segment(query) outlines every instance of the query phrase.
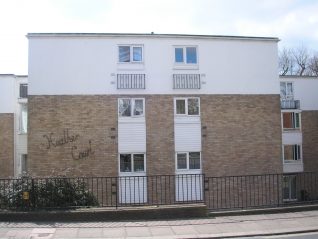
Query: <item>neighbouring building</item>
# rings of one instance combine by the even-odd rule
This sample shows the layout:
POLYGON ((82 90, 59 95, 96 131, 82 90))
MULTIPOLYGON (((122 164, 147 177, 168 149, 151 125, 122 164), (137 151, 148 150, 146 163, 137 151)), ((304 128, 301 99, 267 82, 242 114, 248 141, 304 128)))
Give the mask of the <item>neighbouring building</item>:
POLYGON ((299 197, 297 194, 297 188, 306 183, 301 177, 296 177, 298 172, 318 172, 318 90, 318 77, 302 76, 280 76, 282 123, 282 150, 283 172, 287 174, 284 177, 284 199, 289 200, 295 200, 299 197))
POLYGON ((28 87, 27 82, 27 76, 22 75, 2 74, 0 76, 0 166, 0 178, 15 177, 21 176, 22 174, 27 172, 27 94, 28 87))

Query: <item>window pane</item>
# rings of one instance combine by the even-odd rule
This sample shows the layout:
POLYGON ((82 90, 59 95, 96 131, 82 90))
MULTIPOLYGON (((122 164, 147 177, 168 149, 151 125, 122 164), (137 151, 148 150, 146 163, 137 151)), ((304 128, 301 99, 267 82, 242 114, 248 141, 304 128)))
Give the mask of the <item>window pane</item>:
POLYGON ((199 99, 195 98, 189 98, 188 101, 188 115, 199 115, 199 99))
POLYGON ((286 83, 285 82, 281 82, 280 85, 280 94, 282 98, 285 98, 286 94, 286 83))
POLYGON ((131 116, 131 100, 129 99, 120 99, 119 102, 119 115, 121 116, 128 117, 126 116, 131 116))
POLYGON ((293 145, 284 145, 284 160, 293 160, 293 145))
POLYGON ((198 63, 197 62, 197 58, 196 49, 195 47, 187 47, 186 50, 186 55, 187 63, 194 64, 198 63))
POLYGON ((177 169, 187 169, 187 154, 185 153, 180 153, 182 154, 177 154, 177 169))
POLYGON ((130 62, 130 46, 119 46, 119 62, 130 62))
POLYGON ((284 176, 283 179, 283 199, 290 199, 289 190, 289 178, 288 176, 284 176))
POLYGON ((299 113, 295 113, 295 128, 300 128, 300 120, 299 113))
POLYGON ((176 100, 176 113, 179 114, 185 114, 185 100, 183 99, 178 99, 180 100, 176 100))
POLYGON ((292 113, 283 113, 283 128, 288 129, 294 128, 293 127, 292 121, 293 116, 292 113))
POLYGON ((143 172, 144 170, 144 154, 135 154, 133 155, 134 159, 134 171, 137 172, 143 172))
POLYGON ((123 172, 131 172, 131 154, 120 154, 120 171, 123 172))
POLYGON ((189 169, 200 169, 200 152, 190 152, 189 155, 189 169))
POLYGON ((293 94, 293 92, 292 83, 287 83, 287 93, 286 91, 287 95, 292 96, 293 94))
POLYGON ((141 99, 137 99, 136 101, 135 99, 134 110, 134 115, 137 116, 143 115, 143 100, 141 99))
POLYGON ((20 129, 21 133, 27 133, 27 106, 26 104, 22 104, 21 107, 20 123, 20 129))
POLYGON ((183 55, 183 48, 175 48, 175 62, 178 63, 182 63, 184 62, 183 55))
POLYGON ((300 146, 298 145, 293 145, 293 158, 294 160, 298 160, 301 159, 300 154, 300 146))
POLYGON ((133 61, 142 61, 142 47, 133 47, 133 61))
POLYGON ((27 98, 28 92, 27 94, 28 85, 26 84, 20 84, 20 98, 27 98))

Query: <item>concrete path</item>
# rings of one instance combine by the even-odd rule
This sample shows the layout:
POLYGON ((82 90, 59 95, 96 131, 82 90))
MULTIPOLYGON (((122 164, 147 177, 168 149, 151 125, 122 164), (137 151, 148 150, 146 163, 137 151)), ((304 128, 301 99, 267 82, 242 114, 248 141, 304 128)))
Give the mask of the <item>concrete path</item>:
POLYGON ((52 223, 21 223, 0 222, 0 238, 35 239, 68 238, 162 238, 166 239, 171 238, 213 238, 266 235, 280 234, 300 232, 318 231, 318 210, 314 211, 309 211, 289 213, 235 216, 225 216, 212 218, 185 220, 149 221, 115 222, 96 222, 64 223, 60 222, 52 223))

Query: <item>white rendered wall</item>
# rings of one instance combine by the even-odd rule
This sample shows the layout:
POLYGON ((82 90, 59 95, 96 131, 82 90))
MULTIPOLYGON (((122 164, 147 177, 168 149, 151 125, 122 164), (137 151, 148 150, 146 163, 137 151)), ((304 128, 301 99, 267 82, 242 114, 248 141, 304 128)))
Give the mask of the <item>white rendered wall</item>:
POLYGON ((170 38, 148 37, 104 37, 29 37, 29 95, 61 95, 84 94, 279 94, 279 84, 277 84, 277 42, 273 41, 228 39, 170 38), (198 66, 191 69, 177 69, 174 64, 174 45, 189 45, 198 47, 198 66), (118 64, 118 44, 142 44, 144 48, 144 64, 118 64), (135 73, 146 74, 146 90, 117 90, 116 85, 116 79, 115 75, 121 73, 135 73), (192 74, 200 74, 203 83, 201 90, 173 90, 172 75, 177 73, 192 74))
POLYGON ((15 93, 15 76, 13 75, 0 75, 0 113, 14 113, 15 111, 15 100, 16 102, 15 93))
POLYGON ((281 76, 280 81, 285 82, 293 82, 294 90, 294 99, 296 100, 300 100, 300 109, 303 110, 318 110, 318 77, 298 77, 300 78, 294 77, 282 77, 281 76))
POLYGON ((299 132, 283 132, 282 135, 282 144, 285 145, 302 144, 302 133, 298 131, 299 132))

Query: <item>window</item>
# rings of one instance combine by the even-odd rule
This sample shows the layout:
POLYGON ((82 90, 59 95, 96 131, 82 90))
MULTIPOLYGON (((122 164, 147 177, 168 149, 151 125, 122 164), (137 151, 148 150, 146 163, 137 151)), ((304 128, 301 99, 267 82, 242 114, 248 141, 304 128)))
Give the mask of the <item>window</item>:
POLYGON ((299 145, 283 145, 283 152, 284 162, 291 162, 299 160, 301 160, 301 146, 299 145))
POLYGON ((21 157, 21 173, 24 174, 28 172, 27 161, 27 154, 22 154, 21 157))
POLYGON ((290 112, 284 112, 282 113, 283 121, 283 129, 299 129, 300 127, 300 113, 290 112))
POLYGON ((28 113, 27 104, 21 104, 20 107, 20 133, 27 133, 27 117, 28 119, 27 115, 28 113))
POLYGON ((142 62, 143 60, 143 47, 139 45, 124 45, 118 47, 119 53, 119 62, 122 63, 137 62, 142 62))
POLYGON ((292 200, 296 200, 296 176, 294 175, 288 175, 283 177, 283 200, 285 201, 292 200))
POLYGON ((200 152, 181 152, 176 154, 176 164, 177 170, 183 170, 200 169, 201 167, 201 161, 200 152))
POLYGON ((120 172, 145 172, 145 155, 143 154, 120 154, 120 172))
POLYGON ((175 63, 180 64, 197 64, 197 47, 193 46, 189 47, 175 47, 175 63))
POLYGON ((200 114, 200 105, 199 98, 178 98, 176 99, 175 100, 175 114, 178 115, 182 115, 195 116, 200 114))
POLYGON ((118 112, 120 117, 139 117, 144 116, 144 99, 127 98, 125 99, 119 99, 118 108, 118 112))
POLYGON ((20 98, 27 98, 28 94, 28 85, 26 84, 20 84, 20 89, 19 94, 20 98))
POLYGON ((280 85, 280 95, 282 99, 293 99, 293 83, 291 82, 281 82, 280 85))

